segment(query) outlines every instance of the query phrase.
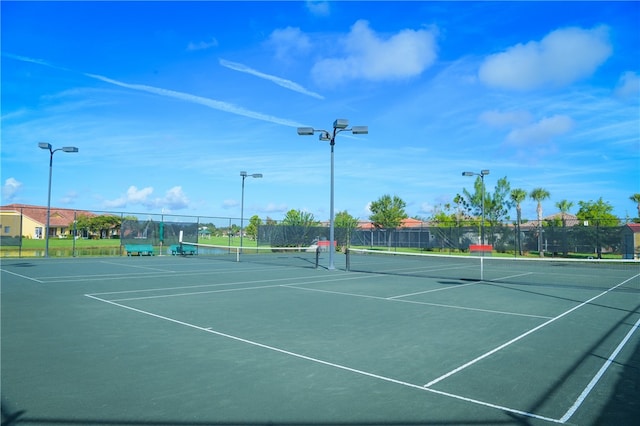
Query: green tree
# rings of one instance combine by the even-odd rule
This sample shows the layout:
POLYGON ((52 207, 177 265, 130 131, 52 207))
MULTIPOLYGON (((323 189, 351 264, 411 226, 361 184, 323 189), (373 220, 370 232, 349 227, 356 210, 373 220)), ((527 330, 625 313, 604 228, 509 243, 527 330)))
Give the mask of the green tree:
POLYGON ((308 212, 304 212, 300 210, 296 210, 292 209, 287 212, 284 218, 281 223, 282 225, 297 226, 315 226, 319 224, 315 219, 313 214, 308 212))
MULTIPOLYGON (((472 193, 463 188, 463 193, 466 199, 470 212, 477 217, 481 217, 484 211, 485 220, 491 228, 489 235, 489 242, 493 242, 496 232, 493 228, 498 227, 507 214, 512 205, 511 199, 509 198, 510 188, 510 184, 506 177, 499 179, 492 193, 483 188, 484 180, 478 175, 474 184, 474 192, 472 193), (484 203, 483 200, 483 192, 484 194, 484 203)), ((486 224, 479 223, 481 227, 486 224)))
POLYGON ((636 193, 631 196, 630 195, 630 200, 636 203, 637 211, 638 215, 637 217, 640 221, 640 193, 636 193))
POLYGON ((580 239, 597 252, 598 258, 601 258, 602 246, 614 247, 620 244, 619 231, 618 225, 621 224, 619 220, 613 213, 613 207, 610 203, 606 202, 601 197, 596 201, 578 201, 579 209, 576 215, 578 219, 588 226, 580 227, 583 239, 580 239))
POLYGON ((591 200, 587 202, 583 201, 578 201, 579 209, 576 215, 578 219, 582 221, 595 222, 600 226, 615 226, 619 225, 619 220, 613 213, 613 207, 610 203, 603 201, 601 196, 596 202, 591 200))
POLYGON ((542 217, 543 213, 542 202, 546 199, 550 198, 550 192, 542 188, 535 188, 530 192, 529 197, 533 200, 537 202, 537 208, 536 208, 538 223, 538 250, 542 258, 544 255, 544 251, 542 241, 542 217))
POLYGON ((560 202, 556 202, 556 207, 560 210, 561 214, 562 226, 562 247, 564 256, 568 255, 567 237, 566 224, 566 215, 570 210, 573 207, 574 203, 567 200, 561 200, 560 202))
POLYGON ((517 249, 520 255, 523 255, 520 229, 522 218, 522 212, 521 203, 526 199, 527 195, 526 191, 517 187, 516 189, 511 190, 510 195, 511 202, 515 205, 517 218, 516 219, 516 243, 517 249))
MULTIPOLYGON (((408 217, 407 213, 405 211, 406 203, 398 196, 384 195, 376 201, 372 202, 370 206, 370 210, 372 213, 369 218, 375 227, 385 229, 391 231, 399 227, 404 219, 408 217)), ((389 232, 388 245, 391 245, 392 232, 389 232)))
POLYGON ((258 229, 262 222, 258 215, 254 215, 249 219, 249 223, 245 228, 245 232, 248 237, 254 240, 256 240, 257 239, 258 229))
POLYGON ((352 231, 358 227, 358 219, 352 216, 345 210, 337 213, 334 218, 334 222, 335 238, 338 245, 344 246, 348 246, 350 243, 350 236, 352 231))

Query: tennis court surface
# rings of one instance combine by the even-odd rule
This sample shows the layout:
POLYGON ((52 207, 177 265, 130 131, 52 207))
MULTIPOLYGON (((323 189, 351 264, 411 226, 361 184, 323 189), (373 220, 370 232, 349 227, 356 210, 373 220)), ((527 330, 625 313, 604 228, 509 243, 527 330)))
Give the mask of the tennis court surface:
POLYGON ((478 276, 478 263, 458 264, 438 257, 424 264, 399 256, 379 257, 364 253, 354 257, 336 253, 336 270, 327 270, 327 254, 321 253, 317 269, 313 257, 295 255, 293 263, 275 261, 224 261, 225 256, 171 256, 1 260, 2 287, 2 424, 49 425, 278 425, 635 425, 640 417, 640 269, 639 263, 610 264, 588 263, 562 264, 531 262, 493 265, 486 259, 478 276))

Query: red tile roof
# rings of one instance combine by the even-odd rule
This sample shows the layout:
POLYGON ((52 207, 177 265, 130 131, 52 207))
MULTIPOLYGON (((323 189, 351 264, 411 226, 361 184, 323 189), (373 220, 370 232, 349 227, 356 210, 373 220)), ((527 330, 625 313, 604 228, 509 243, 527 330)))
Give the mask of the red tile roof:
MULTIPOLYGON (((74 214, 82 214, 91 217, 99 216, 96 214, 88 211, 51 207, 50 212, 50 227, 67 227, 73 224, 74 218, 74 214)), ((21 204, 8 204, 10 205, 0 206, 0 211, 13 211, 18 212, 43 225, 46 225, 47 207, 21 204)))

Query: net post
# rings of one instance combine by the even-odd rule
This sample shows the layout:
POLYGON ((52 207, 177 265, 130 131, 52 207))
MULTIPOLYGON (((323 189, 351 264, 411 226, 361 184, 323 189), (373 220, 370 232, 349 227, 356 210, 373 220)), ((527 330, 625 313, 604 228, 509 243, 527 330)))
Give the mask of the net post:
POLYGON ((350 271, 350 249, 347 247, 345 250, 345 255, 346 257, 345 262, 346 268, 345 266, 346 271, 350 271))
POLYGON ((184 253, 183 248, 183 230, 180 230, 179 233, 179 248, 178 252, 179 254, 183 254, 184 253))
POLYGON ((483 282, 484 280, 484 256, 480 256, 480 278, 483 282))
POLYGON ((317 269, 319 265, 319 258, 320 252, 320 248, 318 245, 315 250, 315 262, 314 269, 317 269))
POLYGON ((240 248, 238 248, 240 247, 236 248, 236 262, 240 262, 240 248))

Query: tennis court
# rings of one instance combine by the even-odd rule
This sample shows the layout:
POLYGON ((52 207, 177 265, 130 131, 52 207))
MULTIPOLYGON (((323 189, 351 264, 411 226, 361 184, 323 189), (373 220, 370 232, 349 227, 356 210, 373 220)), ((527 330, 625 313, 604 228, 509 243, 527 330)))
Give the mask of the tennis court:
POLYGON ((479 259, 453 264, 446 258, 414 259, 409 256, 348 256, 336 253, 336 270, 326 270, 327 254, 321 252, 317 269, 313 253, 276 253, 236 262, 232 256, 172 256, 2 260, 2 397, 3 423, 12 415, 16 424, 171 425, 237 424, 244 425, 459 425, 636 424, 640 412, 640 265, 636 262, 613 264, 586 263, 562 264, 530 262, 493 265, 489 259, 483 260, 481 280, 479 259))

